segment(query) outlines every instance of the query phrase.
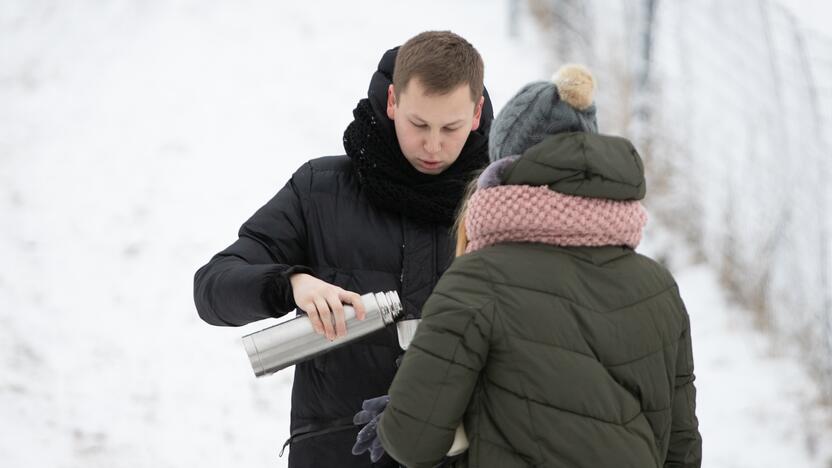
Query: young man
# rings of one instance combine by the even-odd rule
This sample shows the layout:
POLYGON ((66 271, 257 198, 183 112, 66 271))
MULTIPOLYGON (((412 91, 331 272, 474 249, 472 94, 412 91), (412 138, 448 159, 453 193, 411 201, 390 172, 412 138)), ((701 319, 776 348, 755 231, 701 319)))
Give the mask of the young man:
MULTIPOLYGON (((420 318, 421 307, 454 255, 450 229, 466 184, 473 172, 487 165, 487 135, 493 112, 483 85, 483 61, 475 49, 461 37, 449 32, 424 32, 384 54, 372 78, 367 98, 360 100, 343 138, 347 156, 321 158, 308 162, 296 172, 286 186, 240 228, 239 239, 195 273, 195 303, 201 318, 212 325, 237 326, 268 317, 279 317, 297 307, 311 318, 317 331, 331 339, 349 332, 345 330, 342 303, 355 304, 361 317, 359 294, 396 289, 402 301, 405 318, 420 318)), ((359 428, 351 423, 363 400, 387 393, 401 352, 393 325, 363 339, 296 366, 292 398, 290 468, 397 466, 387 457, 372 465, 367 455, 355 456, 350 453, 359 428)))

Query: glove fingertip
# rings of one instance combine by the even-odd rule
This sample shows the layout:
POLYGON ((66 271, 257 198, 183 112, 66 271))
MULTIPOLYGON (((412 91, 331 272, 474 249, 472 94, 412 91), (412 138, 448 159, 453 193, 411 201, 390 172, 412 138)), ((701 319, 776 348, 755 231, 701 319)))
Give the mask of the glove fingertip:
POLYGON ((370 445, 370 448, 374 450, 379 449, 383 448, 382 447, 381 439, 380 438, 376 436, 373 440, 370 445))
POLYGON ((376 447, 374 447, 370 449, 370 453, 371 461, 376 462, 380 460, 384 454, 385 453, 384 449, 380 446, 376 447))

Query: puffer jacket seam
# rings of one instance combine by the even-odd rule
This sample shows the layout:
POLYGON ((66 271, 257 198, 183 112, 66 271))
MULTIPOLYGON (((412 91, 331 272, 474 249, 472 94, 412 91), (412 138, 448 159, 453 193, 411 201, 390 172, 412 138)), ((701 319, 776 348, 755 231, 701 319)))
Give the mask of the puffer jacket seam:
POLYGON ((663 351, 670 347, 679 343, 680 339, 662 344, 662 347, 651 351, 645 354, 622 363, 611 364, 607 364, 597 358, 593 355, 588 354, 553 343, 543 342, 531 339, 514 334, 506 333, 506 337, 555 348, 582 356, 600 364, 607 369, 611 368, 620 367, 625 365, 634 363, 647 358, 663 351))
MULTIPOLYGON (((440 291, 433 290, 432 294, 437 296, 441 296, 445 298, 461 304, 466 304, 466 303, 454 297, 448 295, 440 291)), ((466 308, 471 309, 475 309, 482 310, 490 304, 494 302, 494 298, 492 296, 488 301, 484 302, 481 306, 474 306, 466 305, 466 308)))
MULTIPOLYGON (((483 266, 483 270, 486 274, 489 282, 492 287, 488 288, 491 294, 489 302, 486 304, 491 304, 491 313, 490 322, 492 326, 489 335, 489 344, 494 342, 495 325, 497 317, 498 317, 497 312, 498 298, 495 291, 494 285, 498 284, 495 279, 491 271, 491 268, 482 256, 476 257, 483 266)), ((486 308, 484 305, 482 309, 486 308)))
MULTIPOLYGON (((309 162, 307 162, 306 165, 309 169, 310 174, 308 180, 306 190, 296 190, 298 197, 302 202, 302 213, 304 217, 304 223, 306 223, 307 214, 306 211, 307 205, 311 202, 311 198, 312 188, 314 185, 313 181, 316 175, 316 170, 313 165, 309 162)), ((293 180, 289 181, 294 184, 293 180)))
POLYGON ((638 306, 657 298, 671 291, 676 288, 675 284, 664 289, 656 293, 646 297, 636 302, 618 308, 605 311, 600 311, 580 303, 568 297, 549 291, 542 290, 521 285, 502 282, 493 281, 493 284, 512 288, 524 289, 524 290, 537 292, 542 294, 546 294, 565 301, 569 303, 587 310, 594 313, 603 315, 617 312, 637 306, 638 306))
MULTIPOLYGON (((490 384, 503 391, 509 393, 522 400, 526 400, 552 409, 579 417, 583 417, 604 423, 616 426, 623 427, 626 422, 618 422, 605 420, 591 415, 581 413, 563 408, 557 407, 550 404, 542 402, 532 398, 518 394, 517 392, 507 388, 495 382, 491 378, 486 377, 490 384)), ((627 422, 630 422, 644 412, 640 409, 635 415, 627 419, 627 422)))
POLYGON ((395 407, 390 407, 391 410, 414 420, 422 423, 426 425, 437 429, 449 431, 455 431, 456 428, 446 427, 434 424, 430 422, 419 417, 413 415, 399 408, 395 407))
MULTIPOLYGON (((602 362, 598 360, 593 356, 589 355, 564 347, 551 343, 546 343, 528 339, 514 334, 507 334, 506 337, 527 341, 545 346, 548 346, 585 357, 591 360, 607 370, 613 367, 618 367, 640 361, 646 359, 651 356, 664 351, 668 347, 678 344, 679 340, 666 344, 661 348, 644 355, 640 357, 624 363, 611 365, 606 365, 602 362)), ((643 409, 644 412, 658 412, 670 410, 672 407, 665 407, 665 408, 649 410, 643 409)))
POLYGON ((612 368, 619 367, 637 362, 648 358, 654 355, 664 351, 670 347, 678 344, 680 340, 676 340, 664 344, 661 348, 641 356, 625 362, 615 364, 603 365, 608 368, 612 368))
POLYGON ((648 409, 642 408, 642 412, 645 413, 655 413, 664 412, 672 410, 672 406, 668 406, 663 408, 657 409, 648 409))
MULTIPOLYGON (((570 168, 566 168, 567 170, 572 171, 588 173, 592 176, 600 178, 600 179, 633 188, 640 188, 644 183, 634 184, 618 179, 605 176, 599 172, 595 172, 589 168, 589 166, 586 161, 586 151, 582 151, 585 162, 584 164, 587 169, 570 168)), ((547 164, 526 157, 525 162, 540 166, 547 168, 555 168, 553 164, 547 164)), ((578 191, 585 181, 584 178, 579 184, 575 191, 578 191)), ((563 169, 561 168, 556 168, 557 169, 563 169)))
POLYGON ((399 271, 392 271, 373 269, 349 268, 337 268, 330 265, 322 263, 307 265, 311 268, 326 268, 332 270, 333 272, 340 273, 348 274, 358 272, 363 272, 382 273, 389 274, 398 275, 399 271))
POLYGON ((540 439, 540 432, 536 430, 535 425, 533 421, 533 412, 531 406, 531 398, 524 398, 526 405, 526 409, 528 413, 528 423, 534 438, 534 444, 538 451, 538 460, 545 460, 544 451, 541 444, 540 439))
POLYGON ((554 343, 544 342, 527 338, 516 334, 506 332, 505 337, 511 339, 515 339, 532 343, 537 344, 543 346, 547 346, 558 349, 584 357, 603 365, 595 356, 571 349, 554 343))
POLYGON ((640 356, 621 363, 611 364, 606 364, 595 356, 590 354, 585 353, 553 343, 549 343, 531 339, 512 333, 506 333, 506 338, 511 338, 519 340, 559 349, 584 357, 598 363, 606 368, 619 367, 646 359, 655 354, 659 353, 672 346, 678 344, 680 340, 671 341, 666 343, 662 343, 662 347, 649 352, 640 356))
MULTIPOLYGON (((443 361, 449 364, 454 364, 459 366, 471 372, 479 372, 464 364, 457 362, 454 360, 449 360, 432 352, 413 343, 410 346, 430 356, 443 361)), ((469 351, 471 350, 464 345, 458 345, 464 348, 469 351)))

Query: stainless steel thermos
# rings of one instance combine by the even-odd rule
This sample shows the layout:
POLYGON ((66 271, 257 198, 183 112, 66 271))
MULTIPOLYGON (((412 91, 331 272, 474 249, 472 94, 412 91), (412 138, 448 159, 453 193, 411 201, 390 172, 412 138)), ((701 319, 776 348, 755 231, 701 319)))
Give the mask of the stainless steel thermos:
POLYGON ((300 315, 292 319, 245 336, 242 340, 256 377, 266 376, 297 363, 307 360, 380 329, 393 322, 403 310, 396 290, 378 293, 370 293, 360 296, 366 312, 365 320, 357 320, 354 308, 344 304, 344 312, 347 331, 347 335, 331 341, 325 337, 316 333, 307 315, 300 315))

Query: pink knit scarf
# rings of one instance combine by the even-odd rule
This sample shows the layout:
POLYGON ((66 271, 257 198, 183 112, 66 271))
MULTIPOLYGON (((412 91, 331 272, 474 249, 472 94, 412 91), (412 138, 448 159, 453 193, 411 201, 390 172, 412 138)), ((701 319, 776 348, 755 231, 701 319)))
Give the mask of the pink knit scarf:
POLYGON ((646 212, 639 201, 622 201, 574 196, 558 193, 545 186, 507 185, 482 188, 476 191, 468 201, 465 223, 466 233, 469 240, 466 252, 474 251, 496 243, 509 242, 536 242, 561 246, 593 246, 622 245, 634 248, 639 244, 647 218, 646 212))

